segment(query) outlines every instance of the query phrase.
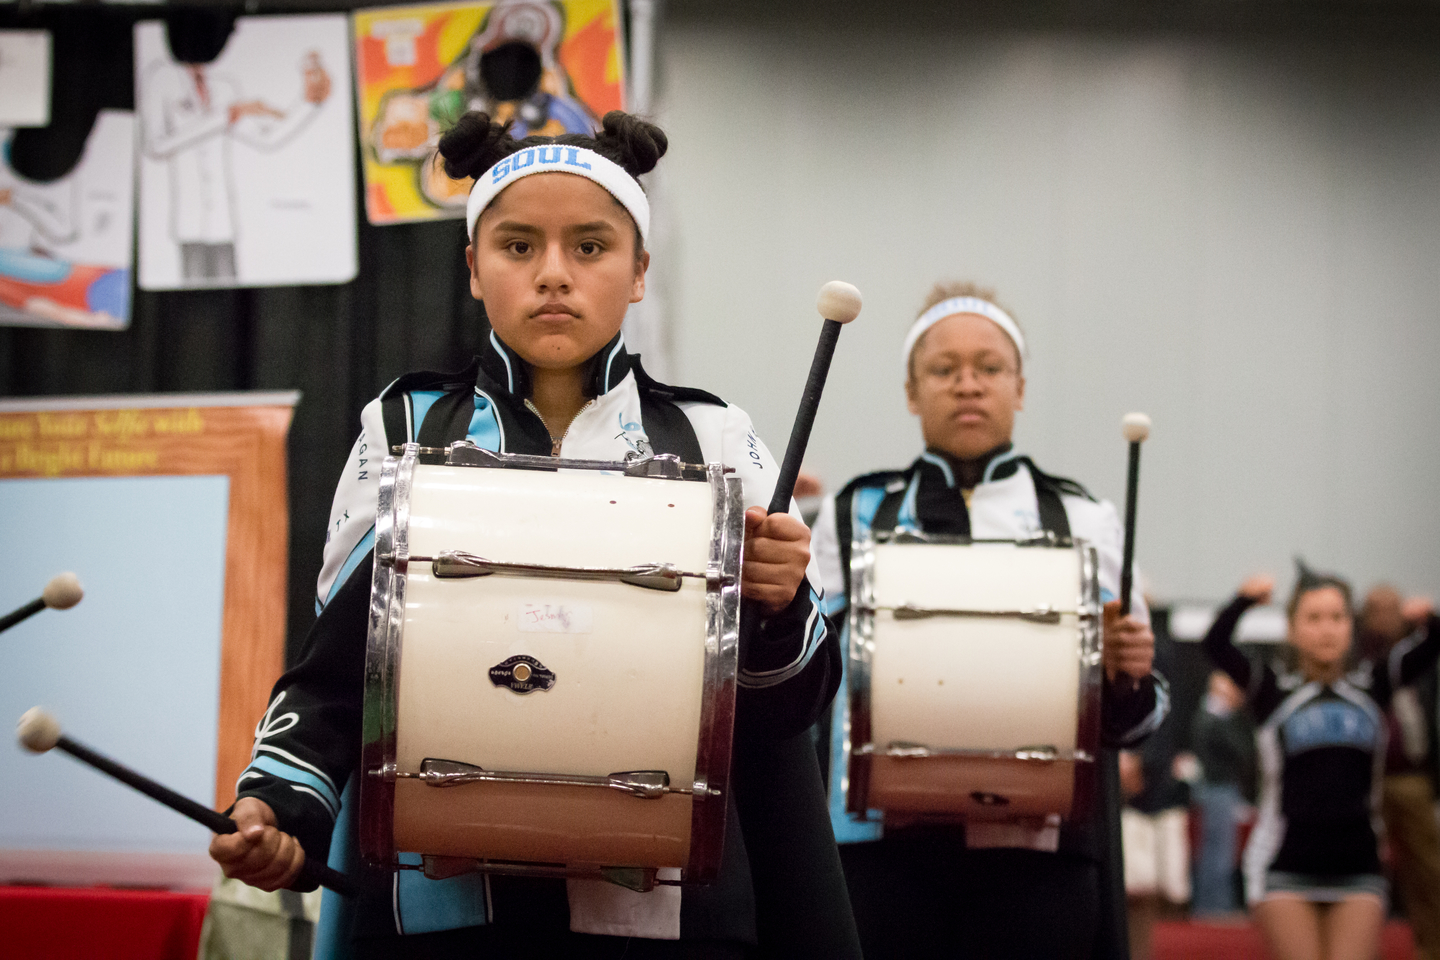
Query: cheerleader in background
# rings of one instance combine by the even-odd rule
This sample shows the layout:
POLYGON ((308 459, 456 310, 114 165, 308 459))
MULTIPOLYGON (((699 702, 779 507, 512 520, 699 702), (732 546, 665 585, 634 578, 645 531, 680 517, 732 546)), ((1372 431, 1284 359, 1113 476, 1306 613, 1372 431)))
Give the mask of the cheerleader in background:
POLYGON ((1352 670, 1349 663, 1354 625, 1350 584, 1335 576, 1314 573, 1302 563, 1287 609, 1292 667, 1281 669, 1253 662, 1232 643, 1236 627, 1246 609, 1270 601, 1275 580, 1265 574, 1248 579, 1208 632, 1203 644, 1210 658, 1243 689, 1256 719, 1261 776, 1258 819, 1243 855, 1247 902, 1276 960, 1368 960, 1376 955, 1386 913, 1387 885, 1381 871, 1375 826, 1387 736, 1384 714, 1395 689, 1415 679, 1440 656, 1440 625, 1428 600, 1413 598, 1404 604, 1403 614, 1415 630, 1380 662, 1367 661, 1352 670))

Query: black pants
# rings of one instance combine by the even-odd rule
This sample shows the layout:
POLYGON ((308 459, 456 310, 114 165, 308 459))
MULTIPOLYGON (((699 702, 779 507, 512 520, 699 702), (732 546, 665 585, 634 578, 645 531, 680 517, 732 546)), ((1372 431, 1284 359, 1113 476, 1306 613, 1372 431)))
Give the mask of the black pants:
POLYGON ((1078 856, 1011 849, 967 850, 961 842, 933 836, 890 839, 840 847, 852 904, 866 960, 951 958, 1081 960, 1091 956, 1100 921, 1099 870, 1095 862, 1078 856))
POLYGON ((751 956, 751 949, 740 943, 711 941, 671 941, 589 935, 565 932, 543 933, 527 930, 524 925, 497 924, 435 933, 355 940, 353 957, 357 960, 468 960, 566 960, 570 958, 592 960, 744 960, 751 956))

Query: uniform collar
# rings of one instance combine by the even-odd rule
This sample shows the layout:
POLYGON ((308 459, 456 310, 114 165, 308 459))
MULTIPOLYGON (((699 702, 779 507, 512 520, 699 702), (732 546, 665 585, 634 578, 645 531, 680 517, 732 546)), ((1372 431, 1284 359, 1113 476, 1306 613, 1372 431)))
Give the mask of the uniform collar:
POLYGON ((912 471, 933 475, 926 478, 952 489, 972 489, 981 483, 1005 478, 1014 474, 1018 468, 1012 444, 1007 442, 976 458, 962 459, 937 449, 927 449, 912 466, 912 471))
MULTIPOLYGON (((529 399, 532 392, 530 365, 504 343, 492 329, 478 359, 480 368, 477 378, 477 388, 497 387, 520 399, 529 399)), ((626 350, 622 331, 586 362, 586 395, 591 396, 604 396, 622 383, 634 364, 635 357, 626 350)))

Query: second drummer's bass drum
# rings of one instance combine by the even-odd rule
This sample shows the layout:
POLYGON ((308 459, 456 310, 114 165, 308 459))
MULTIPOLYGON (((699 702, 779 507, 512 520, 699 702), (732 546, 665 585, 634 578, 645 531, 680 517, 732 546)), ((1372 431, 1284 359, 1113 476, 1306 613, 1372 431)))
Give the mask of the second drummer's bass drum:
POLYGON ((1043 825, 1081 818, 1093 799, 1100 734, 1101 612, 1096 549, 1084 540, 991 541, 902 531, 859 539, 852 546, 845 757, 849 760, 843 784, 847 812, 862 819, 879 810, 890 824, 918 821, 1009 821, 1043 825))

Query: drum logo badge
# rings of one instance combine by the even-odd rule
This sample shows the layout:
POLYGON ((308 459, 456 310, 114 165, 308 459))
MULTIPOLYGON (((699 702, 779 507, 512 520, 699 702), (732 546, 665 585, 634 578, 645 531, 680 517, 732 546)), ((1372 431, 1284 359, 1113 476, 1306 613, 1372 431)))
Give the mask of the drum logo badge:
POLYGON ((488 672, 492 684, 499 687, 507 687, 515 693, 523 695, 538 690, 547 691, 556 683, 556 674, 535 658, 525 655, 518 655, 507 659, 501 663, 490 668, 488 672))

